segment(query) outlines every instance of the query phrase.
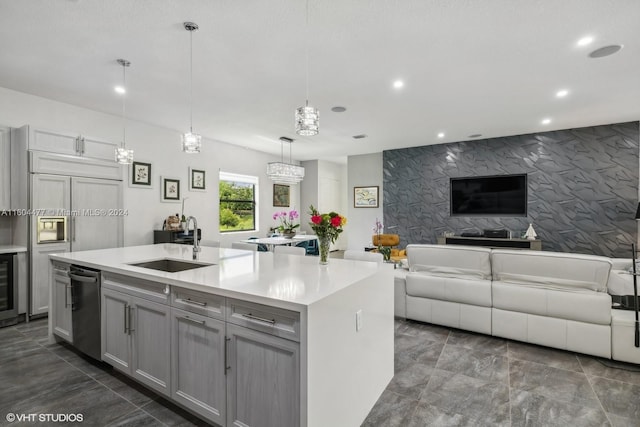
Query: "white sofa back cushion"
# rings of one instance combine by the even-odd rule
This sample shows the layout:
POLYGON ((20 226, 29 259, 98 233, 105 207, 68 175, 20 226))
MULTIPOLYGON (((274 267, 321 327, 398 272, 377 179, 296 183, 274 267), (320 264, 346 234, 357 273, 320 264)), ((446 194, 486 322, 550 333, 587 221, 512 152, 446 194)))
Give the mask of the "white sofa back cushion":
POLYGON ((491 262, 494 281, 518 284, 545 289, 606 292, 610 269, 612 264, 608 258, 588 255, 520 250, 509 250, 493 249, 491 256, 491 262))
POLYGON ((490 261, 491 249, 487 248, 460 246, 426 245, 411 244, 406 247, 408 260, 410 271, 415 272, 421 271, 443 277, 456 277, 460 278, 469 277, 488 280, 491 280, 491 265, 490 261))

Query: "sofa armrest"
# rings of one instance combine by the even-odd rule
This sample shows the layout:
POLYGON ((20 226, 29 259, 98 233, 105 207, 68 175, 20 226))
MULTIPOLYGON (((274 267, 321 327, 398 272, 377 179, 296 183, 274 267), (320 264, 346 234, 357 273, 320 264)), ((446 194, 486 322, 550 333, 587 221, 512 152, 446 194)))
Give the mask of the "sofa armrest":
POLYGON ((628 271, 632 266, 632 259, 628 258, 611 258, 610 260, 612 264, 612 270, 623 270, 628 271))

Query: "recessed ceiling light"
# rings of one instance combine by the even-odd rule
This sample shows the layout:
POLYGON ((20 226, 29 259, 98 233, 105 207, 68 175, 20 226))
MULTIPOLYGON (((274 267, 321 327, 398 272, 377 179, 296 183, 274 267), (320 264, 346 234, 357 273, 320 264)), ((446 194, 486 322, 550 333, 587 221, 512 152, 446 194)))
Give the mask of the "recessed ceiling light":
POLYGON ((471 138, 477 138, 482 136, 482 134, 472 134, 467 137, 471 138))
POLYGON ((393 82, 393 87, 397 89, 402 88, 404 86, 404 82, 401 80, 397 80, 393 82))
POLYGON ((541 122, 543 125, 547 125, 551 123, 551 119, 550 118, 546 118, 541 121, 541 122))
POLYGON ((442 138, 446 135, 442 132, 441 132, 437 134, 438 138, 442 138))
POLYGON ((346 108, 341 106, 335 106, 331 108, 331 111, 340 113, 346 111, 346 108))
POLYGON ((592 36, 586 36, 578 40, 577 45, 580 46, 586 46, 592 43, 594 39, 592 36))
POLYGON ((595 50, 591 52, 588 56, 591 58, 599 58, 604 57, 615 54, 616 53, 621 50, 623 46, 621 45, 610 45, 595 50))
POLYGON ((560 98, 564 97, 568 95, 569 91, 565 89, 561 90, 560 90, 556 93, 556 97, 560 98))
POLYGON ((126 93, 126 89, 124 87, 120 86, 115 86, 114 89, 116 93, 120 94, 124 94, 126 93))

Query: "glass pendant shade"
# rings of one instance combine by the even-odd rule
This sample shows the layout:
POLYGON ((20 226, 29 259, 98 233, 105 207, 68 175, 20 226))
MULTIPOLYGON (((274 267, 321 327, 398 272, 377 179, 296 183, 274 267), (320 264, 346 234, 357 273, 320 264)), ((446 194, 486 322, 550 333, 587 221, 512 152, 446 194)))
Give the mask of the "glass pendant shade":
POLYGON ((297 134, 303 136, 312 136, 318 134, 319 130, 319 112, 316 108, 306 105, 305 106, 297 108, 295 113, 296 131, 297 134))
POLYGON ((120 164, 124 164, 127 165, 132 163, 133 159, 133 150, 131 149, 127 149, 123 147, 119 147, 115 149, 115 161, 120 164))
POLYGON ((193 154, 200 153, 201 149, 201 135, 190 132, 182 134, 182 152, 193 154))
POLYGON ((126 149, 126 68, 131 65, 130 61, 123 59, 117 59, 117 63, 122 66, 123 72, 122 86, 123 90, 118 92, 122 95, 122 112, 123 134, 121 146, 115 149, 115 160, 117 164, 130 165, 133 161, 133 149, 126 149))
POLYGON ((303 180, 305 173, 304 167, 280 162, 272 162, 267 164, 267 176, 275 182, 286 184, 297 184, 303 180))
POLYGON ((195 154, 200 153, 202 144, 201 143, 201 135, 193 133, 193 32, 198 30, 199 28, 197 24, 193 22, 184 22, 184 27, 190 34, 190 131, 182 134, 182 151, 189 154, 195 154))

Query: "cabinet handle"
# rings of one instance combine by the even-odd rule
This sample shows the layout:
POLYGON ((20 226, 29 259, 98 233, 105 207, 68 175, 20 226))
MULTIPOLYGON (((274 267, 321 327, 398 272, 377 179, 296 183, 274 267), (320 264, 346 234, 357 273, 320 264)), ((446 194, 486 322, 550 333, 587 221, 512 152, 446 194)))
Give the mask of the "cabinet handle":
POLYGON ((79 151, 79 137, 76 137, 74 141, 75 143, 75 145, 74 149, 76 153, 79 153, 80 149, 79 151))
POLYGON ((208 306, 206 302, 201 302, 193 300, 189 299, 191 298, 187 298, 183 300, 185 303, 192 304, 204 307, 208 306))
POLYGON ((133 306, 129 305, 131 306, 128 306, 129 316, 129 334, 130 336, 132 331, 133 333, 135 330, 132 326, 132 314, 134 310, 133 306))
POLYGON ((69 307, 68 306, 68 291, 70 287, 70 285, 65 285, 65 308, 69 307))
POLYGON ((227 373, 227 371, 232 367, 228 366, 228 344, 231 340, 232 339, 225 336, 224 349, 224 363, 225 369, 224 373, 226 377, 227 373))
POLYGON ((250 320, 255 321, 261 322, 269 324, 273 327, 275 325, 276 321, 275 319, 268 319, 253 315, 252 316, 252 312, 247 314, 242 314, 242 316, 250 320))
POLYGON ((124 310, 124 334, 128 334, 128 330, 127 326, 128 320, 127 321, 128 315, 127 317, 128 309, 128 305, 126 304, 123 306, 124 310))
POLYGON ((188 316, 183 316, 179 318, 181 318, 188 321, 199 324, 204 325, 206 324, 206 321, 202 321, 191 318, 188 316))
POLYGON ((74 216, 71 217, 72 229, 72 241, 75 242, 76 240, 76 217, 74 216))
POLYGON ((81 154, 84 154, 85 150, 85 138, 83 137, 81 137, 81 154))

